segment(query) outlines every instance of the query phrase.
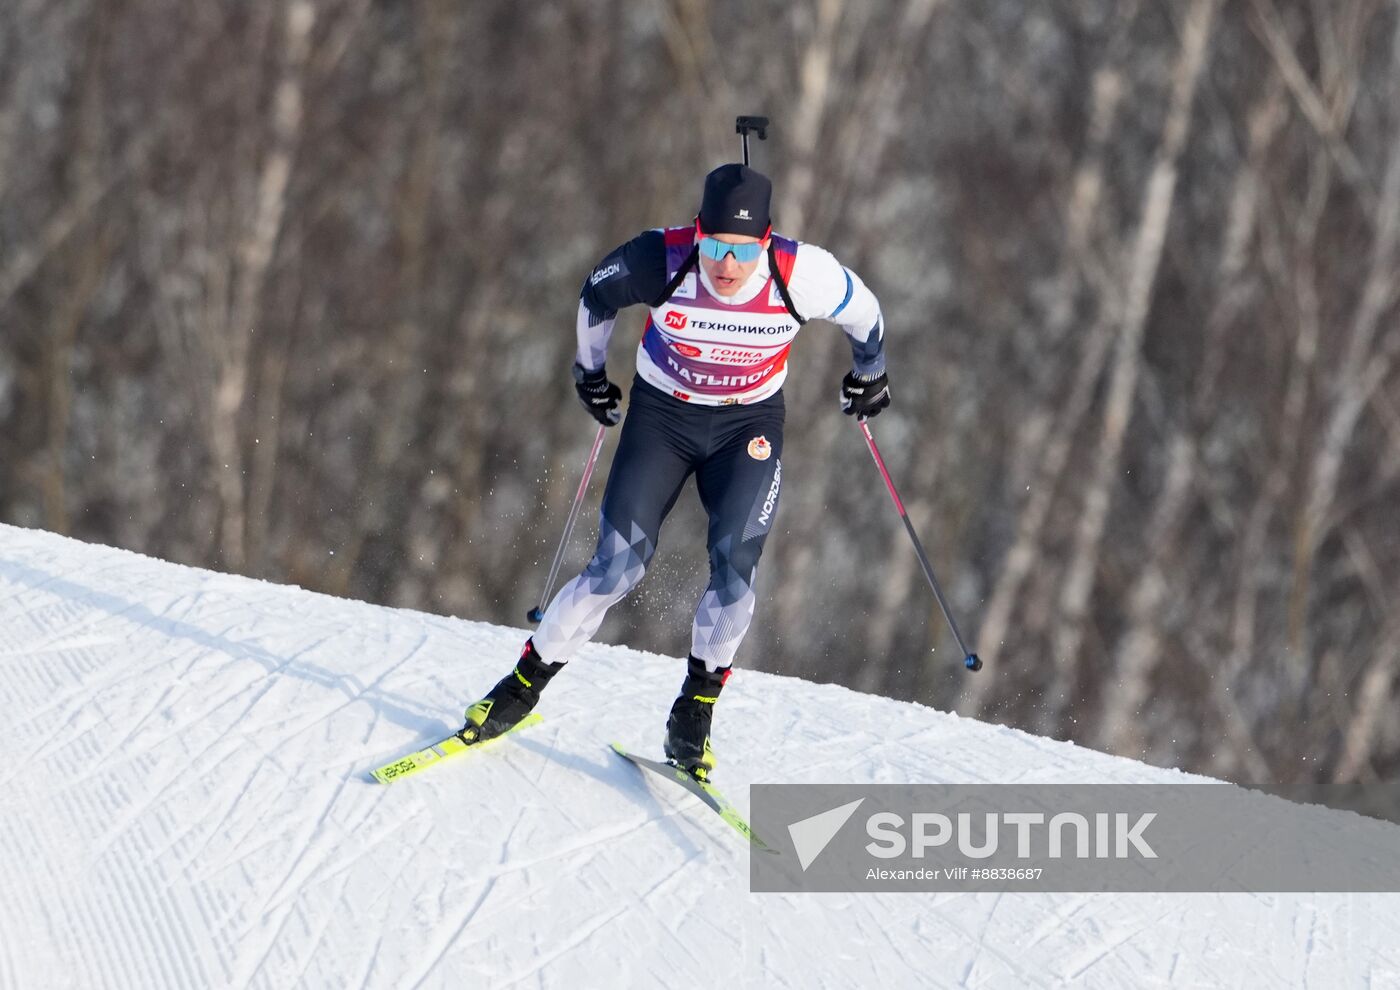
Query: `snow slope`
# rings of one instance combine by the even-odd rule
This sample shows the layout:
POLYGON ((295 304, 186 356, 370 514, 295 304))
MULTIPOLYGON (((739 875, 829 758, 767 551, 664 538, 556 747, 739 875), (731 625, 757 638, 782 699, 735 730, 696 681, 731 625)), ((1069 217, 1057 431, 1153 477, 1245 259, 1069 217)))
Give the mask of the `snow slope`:
MULTIPOLYGON (((677 788, 644 777, 605 748, 611 738, 655 754, 682 661, 595 644, 553 684, 541 707, 545 724, 483 753, 385 788, 368 781, 366 770, 457 727, 460 708, 510 668, 524 632, 368 605, 166 563, 33 531, 0 526, 0 987, 733 987, 1400 987, 1400 895, 890 894, 777 896, 748 894, 747 851, 730 830, 677 788)), ((1181 775, 920 707, 790 678, 743 672, 732 680, 715 721, 721 785, 744 808, 748 782, 1117 782, 1182 781, 1181 775)))

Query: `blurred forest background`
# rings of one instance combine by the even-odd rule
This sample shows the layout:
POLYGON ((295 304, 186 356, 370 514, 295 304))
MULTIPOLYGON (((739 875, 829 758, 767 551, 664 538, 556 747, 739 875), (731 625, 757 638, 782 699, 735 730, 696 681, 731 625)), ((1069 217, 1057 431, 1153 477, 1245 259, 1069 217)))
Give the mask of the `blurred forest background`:
MULTIPOLYGON (((861 438, 835 401, 850 349, 835 327, 811 324, 793 349, 783 502, 760 576, 759 612, 739 663, 933 704, 1136 757, 1261 784, 1393 777, 1400 757, 1400 4, 1394 0, 652 0, 627 4, 594 0, 6 0, 0 7, 0 520, 341 595, 519 626, 539 594, 594 432, 569 379, 577 289, 596 258, 639 230, 690 220, 707 170, 738 155, 735 114, 767 113, 774 127, 753 162, 774 177, 777 228, 829 248, 864 277, 884 303, 894 406, 872 425, 962 625, 988 666, 966 675, 861 438)), ((611 614, 599 638, 683 657, 706 568, 701 511, 684 496, 642 588, 611 614)), ((588 559, 613 433, 564 571, 588 559)), ((643 313, 620 320, 608 368, 626 386, 643 313)))

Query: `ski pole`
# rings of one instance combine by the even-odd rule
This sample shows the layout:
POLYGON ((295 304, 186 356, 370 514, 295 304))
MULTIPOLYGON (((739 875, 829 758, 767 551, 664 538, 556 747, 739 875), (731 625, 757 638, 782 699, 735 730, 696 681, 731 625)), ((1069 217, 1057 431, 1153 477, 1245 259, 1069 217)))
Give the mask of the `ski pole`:
POLYGON ((759 140, 766 140, 766 131, 769 124, 768 118, 761 116, 738 116, 736 120, 736 132, 741 136, 743 157, 743 162, 746 166, 750 164, 749 145, 749 134, 750 130, 755 131, 759 140))
POLYGON ((979 656, 967 649, 934 574, 927 556, 894 485, 865 418, 860 416, 857 421, 877 467, 912 542, 920 564, 960 650, 964 655, 964 666, 971 671, 978 671, 983 667, 979 656))
POLYGON ((600 424, 591 450, 570 512, 567 520, 565 529, 550 570, 547 582, 538 607, 527 613, 527 620, 534 625, 541 621, 567 545, 583 501, 583 498, 599 455, 605 434, 606 426, 600 424))

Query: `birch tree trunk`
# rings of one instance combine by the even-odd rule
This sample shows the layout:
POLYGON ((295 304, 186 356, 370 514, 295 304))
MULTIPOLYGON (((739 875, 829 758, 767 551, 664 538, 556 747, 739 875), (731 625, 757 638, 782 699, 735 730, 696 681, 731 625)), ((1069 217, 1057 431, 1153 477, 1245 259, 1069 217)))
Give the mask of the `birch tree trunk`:
POLYGON ((257 330, 268 271, 273 258, 287 208, 287 190, 302 131, 304 73, 316 11, 310 0, 289 0, 283 8, 281 68, 271 107, 269 148, 262 160, 250 222, 239 247, 225 338, 214 343, 217 350, 215 378, 209 422, 215 479, 222 505, 220 550, 228 567, 241 570, 247 557, 246 471, 241 427, 249 383, 253 339, 257 330))
POLYGON ((1039 723, 1045 732, 1059 732, 1063 715, 1072 704, 1080 669, 1079 651, 1084 638, 1100 547, 1120 464, 1123 442, 1131 416, 1141 361, 1140 344, 1148 316, 1177 181, 1177 168, 1190 128, 1192 110, 1219 0, 1193 0, 1184 20, 1182 43, 1173 75, 1172 93, 1159 149, 1144 195, 1141 218, 1125 276, 1125 296, 1099 444, 1059 604, 1060 611, 1052 645, 1055 674, 1039 723))
MULTIPOLYGON (((1129 623, 1114 652, 1114 670, 1097 725, 1099 744, 1108 751, 1125 754, 1142 752, 1146 746, 1142 708, 1150 696, 1151 682, 1162 653, 1163 614, 1172 598, 1170 583, 1183 580, 1182 570, 1167 567, 1172 548, 1182 542, 1181 526, 1195 481, 1201 437, 1191 431, 1208 429, 1215 414, 1220 371, 1225 361, 1226 337, 1235 327, 1235 318, 1245 303, 1239 286, 1248 263, 1248 244, 1255 234, 1261 193, 1259 176, 1269 148, 1287 115, 1280 87, 1271 84, 1250 117, 1248 151, 1233 183, 1221 245, 1217 300, 1207 324, 1207 348, 1198 378, 1201 383, 1188 422, 1179 423, 1168 444, 1168 468, 1148 527, 1147 556, 1127 595, 1129 623)), ((1193 621, 1209 621, 1198 614, 1193 621)))
MULTIPOLYGON (((1068 464, 1079 427, 1090 406, 1112 338, 1111 303, 1104 299, 1097 319, 1089 329, 1064 397, 1052 391, 1046 401, 1061 398, 1058 410, 1038 409, 1026 418, 1025 437, 1019 445, 1036 459, 1018 516, 1014 541, 1002 564, 983 615, 978 641, 990 664, 1024 667, 1028 664, 1000 654, 1007 643, 1024 584, 1043 559, 1042 535, 1068 464)), ((1114 45, 1109 48, 1109 60, 1094 73, 1088 116, 1090 122, 1087 148, 1074 173, 1065 213, 1066 241, 1047 316, 1047 337, 1063 339, 1073 319, 1081 287, 1093 266, 1091 242, 1092 223, 1103 197, 1107 153, 1121 106, 1125 83, 1114 45)), ((965 678, 956 710, 966 716, 980 715, 995 684, 993 677, 965 678)), ((1124 32, 1132 17, 1126 15, 1119 33, 1124 32)), ((1097 283, 1108 288, 1106 276, 1097 283)))

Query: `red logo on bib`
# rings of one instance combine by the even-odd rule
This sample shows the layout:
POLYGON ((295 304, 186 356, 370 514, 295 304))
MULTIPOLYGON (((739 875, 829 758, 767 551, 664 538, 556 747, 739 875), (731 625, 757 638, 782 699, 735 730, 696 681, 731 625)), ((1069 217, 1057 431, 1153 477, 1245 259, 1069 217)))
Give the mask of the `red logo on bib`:
POLYGON ((665 322, 666 326, 672 329, 683 329, 687 326, 688 319, 686 315, 678 311, 673 310, 667 312, 665 316, 665 322))
POLYGON ((683 356, 694 358, 699 357, 702 353, 701 349, 690 345, 678 342, 671 342, 671 347, 683 356))

